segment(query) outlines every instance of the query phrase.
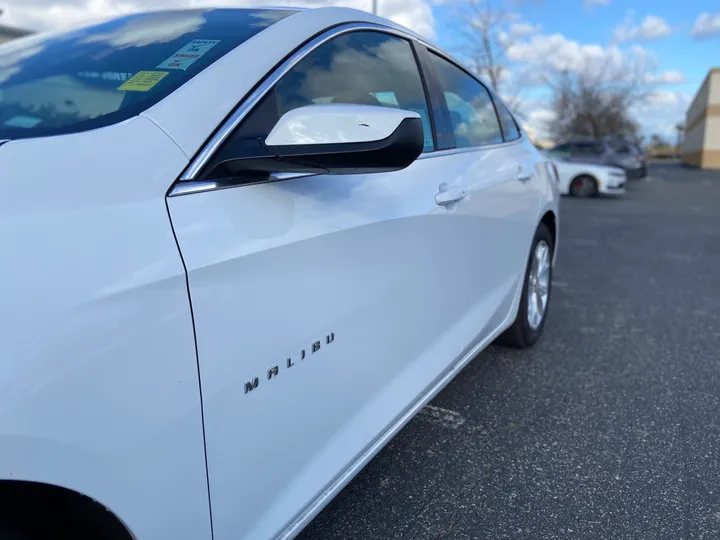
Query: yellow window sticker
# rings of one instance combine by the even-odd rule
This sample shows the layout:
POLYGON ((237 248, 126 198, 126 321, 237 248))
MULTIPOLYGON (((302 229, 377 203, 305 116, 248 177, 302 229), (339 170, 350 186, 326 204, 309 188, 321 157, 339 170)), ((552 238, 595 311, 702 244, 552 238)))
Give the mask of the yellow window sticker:
POLYGON ((150 90, 159 82, 170 73, 169 72, 157 71, 140 71, 133 76, 117 89, 120 91, 131 91, 146 92, 150 90))

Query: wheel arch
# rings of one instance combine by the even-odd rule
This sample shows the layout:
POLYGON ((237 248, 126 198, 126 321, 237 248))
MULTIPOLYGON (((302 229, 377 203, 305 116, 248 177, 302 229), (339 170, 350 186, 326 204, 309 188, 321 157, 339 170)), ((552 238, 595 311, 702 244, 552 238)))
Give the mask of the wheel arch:
POLYGON ((558 237, 558 223, 557 216, 554 210, 547 210, 543 215, 539 223, 546 225, 550 231, 553 239, 553 264, 557 253, 558 237))
POLYGON ((69 537, 80 540, 98 538, 105 540, 136 540, 125 524, 114 512, 98 501, 76 491, 56 485, 32 481, 0 479, 0 530, 4 527, 16 532, 25 534, 32 538, 39 537, 50 537, 49 532, 55 533, 59 530, 69 537))
POLYGON ((551 210, 547 210, 542 218, 540 222, 546 225, 550 231, 552 235, 553 239, 553 250, 555 246, 557 238, 557 221, 555 213, 551 210))

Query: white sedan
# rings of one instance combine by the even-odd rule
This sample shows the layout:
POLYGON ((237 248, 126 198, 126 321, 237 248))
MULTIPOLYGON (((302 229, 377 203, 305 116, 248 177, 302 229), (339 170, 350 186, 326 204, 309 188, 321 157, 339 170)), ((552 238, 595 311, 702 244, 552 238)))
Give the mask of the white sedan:
POLYGON ((570 162, 558 157, 546 154, 553 162, 557 169, 559 178, 559 189, 561 194, 579 197, 593 197, 599 195, 621 195, 625 193, 625 186, 627 182, 627 176, 624 170, 618 167, 584 163, 570 162))
POLYGON ((496 337, 514 347, 531 347, 544 331, 558 240, 558 185, 551 164, 533 146, 498 97, 453 58, 404 28, 358 10, 332 8, 308 11, 269 9, 197 10, 131 15, 67 33, 37 35, 0 46, 0 234, 2 277, 0 289, 0 538, 221 540, 291 538, 458 372, 496 337))

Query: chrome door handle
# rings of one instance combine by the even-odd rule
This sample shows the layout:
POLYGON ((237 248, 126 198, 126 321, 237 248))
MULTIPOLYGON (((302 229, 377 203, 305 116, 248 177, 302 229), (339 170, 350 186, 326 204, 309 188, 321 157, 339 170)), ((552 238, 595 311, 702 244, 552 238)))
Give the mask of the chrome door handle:
POLYGON ((518 169, 517 179, 522 182, 524 182, 528 181, 532 179, 533 175, 532 171, 530 171, 521 166, 518 169))
POLYGON ((467 195, 465 188, 459 187, 448 188, 447 184, 441 184, 439 192, 435 196, 436 203, 443 206, 448 205, 461 200, 467 195))

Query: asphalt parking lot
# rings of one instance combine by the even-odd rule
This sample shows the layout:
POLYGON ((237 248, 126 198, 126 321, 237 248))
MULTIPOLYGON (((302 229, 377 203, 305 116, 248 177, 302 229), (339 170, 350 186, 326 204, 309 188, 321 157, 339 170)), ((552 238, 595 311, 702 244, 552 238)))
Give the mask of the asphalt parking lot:
POLYGON ((561 206, 561 243, 548 322, 541 342, 531 351, 515 351, 492 347, 482 353, 352 481, 300 536, 301 540, 400 539, 675 539, 720 539, 720 174, 667 165, 651 165, 649 181, 633 181, 623 199, 563 200, 561 206))

